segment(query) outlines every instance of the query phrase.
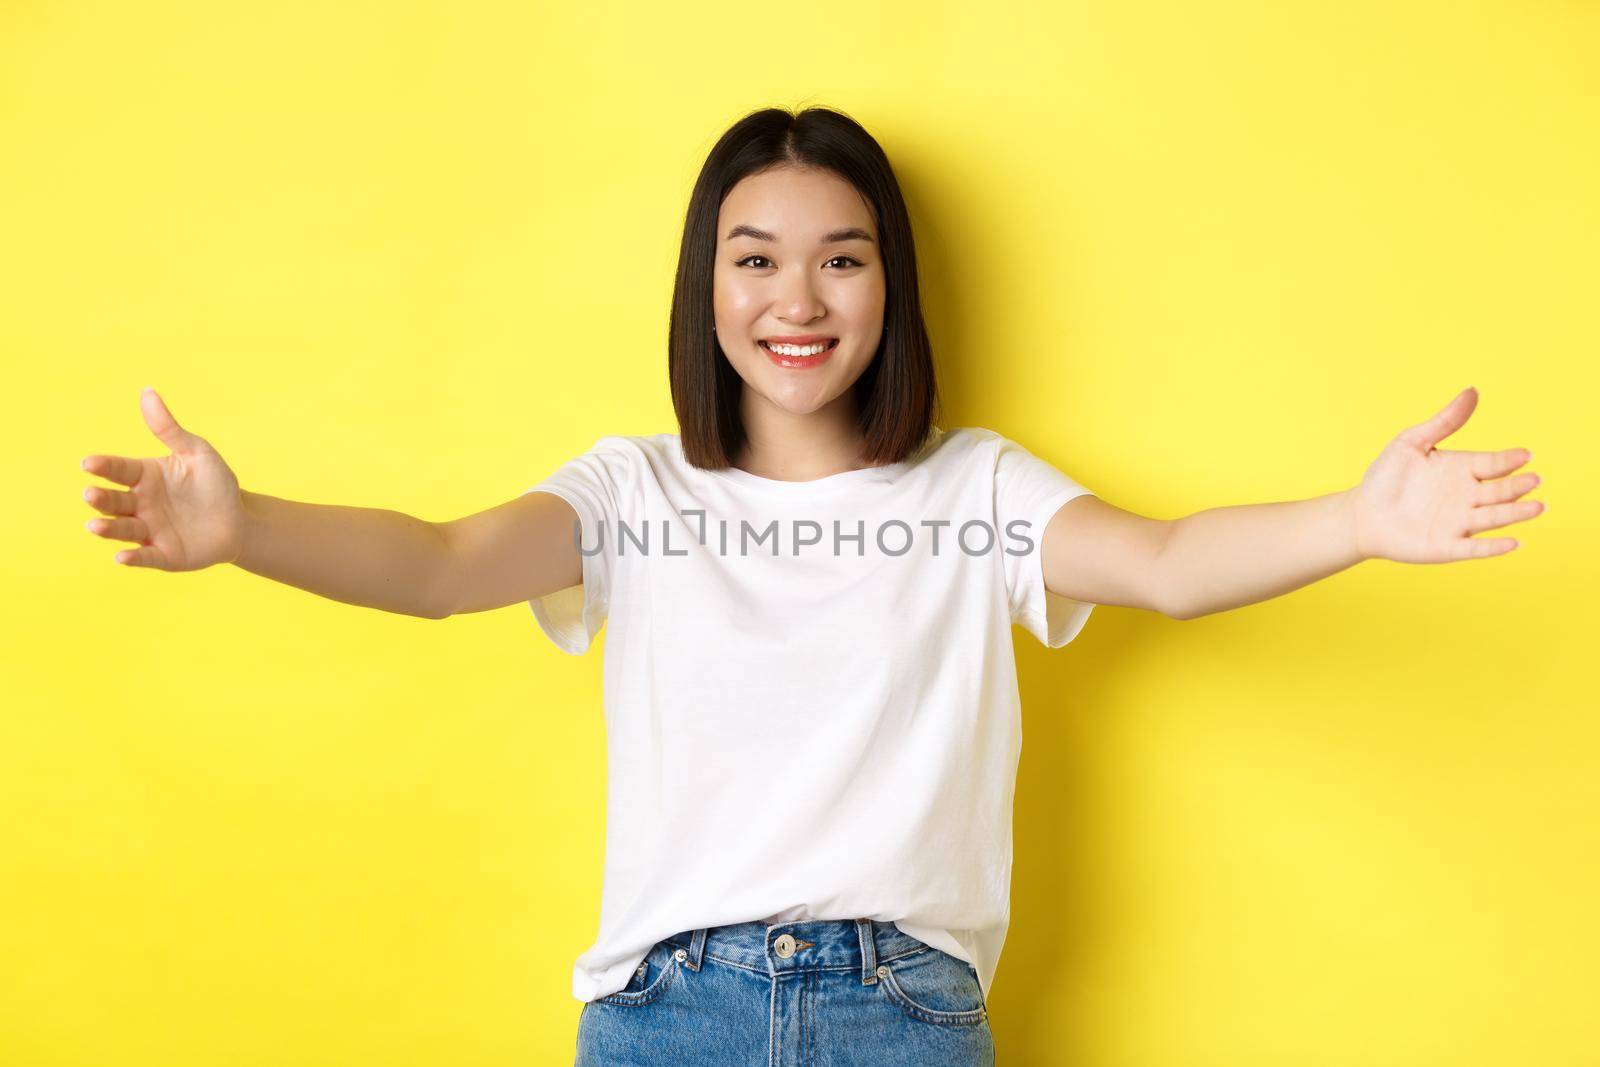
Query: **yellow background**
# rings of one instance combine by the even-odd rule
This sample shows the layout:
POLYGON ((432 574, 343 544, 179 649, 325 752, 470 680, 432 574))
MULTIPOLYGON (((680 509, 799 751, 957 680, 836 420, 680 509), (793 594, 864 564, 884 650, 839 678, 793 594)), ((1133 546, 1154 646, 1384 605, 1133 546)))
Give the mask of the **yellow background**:
POLYGON ((671 432, 664 334, 683 211, 703 155, 726 126, 756 106, 830 103, 865 123, 893 159, 913 215, 949 425, 987 425, 1014 437, 1120 506, 1167 519, 1213 506, 1308 497, 1353 485, 1387 440, 1476 384, 1479 411, 1445 448, 1531 448, 1550 514, 1518 527, 1512 555, 1435 567, 1371 562, 1283 598, 1191 622, 1101 607, 1074 644, 1051 653, 1017 630, 1025 710, 1011 932, 989 1004, 1001 1063, 1136 1067, 1599 1063, 1596 901, 1600 885, 1600 732, 1594 723, 1596 247, 1600 240, 1600 9, 1583 2, 862 5, 43 3, 0 8, 0 344, 5 370, 4 713, 0 723, 0 1059, 9 1065, 478 1065, 570 1062, 578 1009, 569 978, 598 921, 605 784, 598 653, 569 659, 540 635, 525 605, 439 623, 341 605, 230 567, 177 575, 114 565, 121 544, 85 532, 85 454, 165 455, 137 410, 145 384, 228 459, 246 488, 301 500, 392 508, 439 522, 504 502, 606 433, 671 432))

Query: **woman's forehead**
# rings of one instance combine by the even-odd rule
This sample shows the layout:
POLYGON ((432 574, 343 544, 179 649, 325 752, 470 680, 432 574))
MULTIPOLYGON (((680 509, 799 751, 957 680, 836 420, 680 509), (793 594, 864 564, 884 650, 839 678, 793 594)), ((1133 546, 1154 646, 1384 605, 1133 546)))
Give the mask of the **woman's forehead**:
POLYGON ((853 186, 831 171, 813 168, 782 167, 748 176, 736 184, 723 201, 719 213, 719 241, 742 236, 779 243, 790 241, 804 243, 851 239, 850 230, 864 231, 868 240, 874 240, 875 230, 869 204, 853 186))

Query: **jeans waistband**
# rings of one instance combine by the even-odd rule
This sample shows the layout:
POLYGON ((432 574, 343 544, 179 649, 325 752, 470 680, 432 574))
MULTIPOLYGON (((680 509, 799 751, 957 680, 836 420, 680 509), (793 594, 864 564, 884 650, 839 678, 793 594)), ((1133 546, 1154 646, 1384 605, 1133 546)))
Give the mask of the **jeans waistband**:
POLYGON ((852 970, 860 973, 863 984, 876 984, 878 964, 931 947, 899 930, 893 923, 861 918, 850 920, 812 920, 784 922, 771 925, 758 921, 684 931, 663 940, 686 953, 683 962, 697 972, 706 956, 772 976, 811 970, 852 970))

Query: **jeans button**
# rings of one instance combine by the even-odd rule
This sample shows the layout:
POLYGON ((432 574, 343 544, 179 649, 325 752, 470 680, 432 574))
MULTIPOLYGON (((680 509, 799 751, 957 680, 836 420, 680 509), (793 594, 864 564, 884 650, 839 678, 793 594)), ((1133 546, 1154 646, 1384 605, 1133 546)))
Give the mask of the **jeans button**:
POLYGON ((794 954, 796 943, 792 935, 785 933, 774 940, 774 950, 779 957, 787 959, 794 954))

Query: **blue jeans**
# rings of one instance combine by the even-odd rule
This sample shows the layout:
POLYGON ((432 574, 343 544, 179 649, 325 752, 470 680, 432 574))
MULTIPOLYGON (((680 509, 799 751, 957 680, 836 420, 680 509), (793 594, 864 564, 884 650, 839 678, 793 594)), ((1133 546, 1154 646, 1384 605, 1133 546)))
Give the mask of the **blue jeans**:
POLYGON ((687 931, 657 942, 624 990, 585 1003, 579 1018, 576 1067, 644 1067, 648 1065, 742 1067, 909 1067, 994 1065, 995 1051, 977 972, 968 963, 899 931, 892 923, 860 919, 788 922, 770 926, 758 921, 687 931))

